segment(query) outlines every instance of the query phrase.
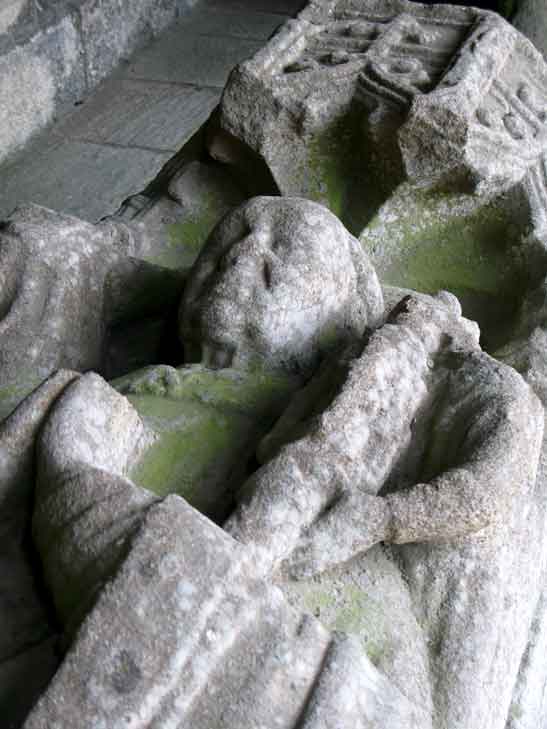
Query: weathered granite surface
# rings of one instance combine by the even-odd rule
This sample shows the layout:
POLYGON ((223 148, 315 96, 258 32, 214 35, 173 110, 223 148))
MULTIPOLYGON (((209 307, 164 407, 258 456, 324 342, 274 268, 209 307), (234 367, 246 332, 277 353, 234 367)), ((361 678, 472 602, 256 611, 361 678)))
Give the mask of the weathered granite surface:
POLYGON ((46 0, 7 0, 0 11, 0 161, 14 154, 37 132, 53 121, 55 116, 65 105, 79 100, 115 68, 122 58, 126 57, 138 46, 165 28, 193 4, 190 0, 179 0, 173 3, 166 0, 157 0, 134 3, 129 0, 46 0))
MULTIPOLYGON (((543 430, 543 407, 517 372, 480 352, 477 326, 462 318, 458 302, 452 295, 405 297, 382 326, 362 340, 364 330, 378 323, 384 309, 376 278, 370 266, 359 291, 368 290, 369 313, 353 331, 338 334, 339 346, 354 340, 347 353, 328 356, 320 373, 298 395, 258 452, 265 464, 242 488, 243 504, 226 525, 227 531, 249 547, 243 562, 251 567, 235 580, 225 566, 227 599, 238 616, 230 621, 211 604, 213 627, 203 628, 205 645, 198 640, 199 628, 183 630, 187 647, 168 632, 180 603, 170 583, 161 588, 164 603, 175 600, 150 648, 134 646, 134 628, 117 628, 117 613, 128 623, 127 599, 141 625, 157 612, 145 596, 142 608, 131 598, 140 533, 145 538, 159 499, 127 477, 156 437, 130 404, 96 375, 83 375, 61 396, 40 435, 33 531, 58 617, 74 641, 63 667, 27 722, 27 726, 71 725, 77 715, 82 726, 104 711, 110 721, 129 716, 140 722, 165 722, 176 705, 176 725, 229 726, 258 721, 264 708, 243 690, 242 660, 227 661, 225 641, 232 653, 243 639, 245 655, 253 654, 254 671, 270 672, 270 651, 256 636, 266 636, 259 616, 254 618, 251 649, 241 615, 254 604, 250 594, 231 597, 233 585, 263 584, 273 574, 298 611, 306 607, 306 580, 318 574, 323 591, 360 586, 359 573, 375 575, 376 592, 385 584, 398 606, 414 604, 406 648, 396 649, 402 617, 380 639, 365 623, 360 646, 376 637, 375 670, 355 644, 362 678, 379 669, 384 676, 367 701, 362 684, 348 688, 342 716, 358 725, 396 726, 504 727, 539 590, 537 560, 529 561, 530 511, 522 507, 534 491, 543 430), (168 660, 183 668, 189 659, 203 667, 193 683, 143 673, 143 667, 168 660), (83 664, 92 676, 112 663, 114 679, 99 678, 93 690, 79 678, 83 664), (369 549, 380 542, 413 545, 379 553, 369 549), (331 578, 321 575, 350 561, 350 567, 331 578), (510 625, 513 638, 505 651, 498 648, 510 625), (211 632, 218 636, 220 657, 209 647, 211 632), (98 625, 113 627, 112 640, 98 633, 98 625), (210 700, 211 676, 218 687, 210 700), (236 689, 240 700, 234 707, 231 697, 236 689), (119 588, 122 573, 130 582, 119 588)), ((266 367, 291 371, 297 361, 309 372, 309 348, 317 351, 319 339, 302 348, 288 326, 262 329, 260 351, 237 314, 252 311, 265 323, 280 305, 274 288, 262 305, 250 282, 257 280, 256 267, 276 255, 276 285, 289 302, 291 287, 303 293, 287 312, 313 312, 304 292, 332 276, 341 291, 340 275, 354 268, 352 238, 326 210, 304 200, 257 198, 231 214, 214 230, 193 269, 182 304, 184 321, 196 307, 195 289, 206 291, 203 301, 231 300, 232 316, 222 321, 223 340, 218 340, 215 317, 194 324, 202 343, 201 358, 206 366, 266 367), (293 261, 305 251, 324 263, 320 275, 308 264, 296 275, 293 261), (288 347, 293 357, 276 358, 273 345, 288 347), (239 271, 251 276, 243 299, 239 271), (310 247, 309 231, 315 230, 317 251, 310 247)), ((339 670, 325 673, 312 661, 307 674, 320 693, 305 705, 323 721, 342 712, 329 682, 342 680, 339 670)), ((202 563, 209 547, 196 547, 196 568, 190 565, 188 548, 171 548, 172 570, 193 580, 210 572, 202 563)), ((146 375, 134 389, 146 393, 185 387, 177 373, 166 370, 158 380, 146 375)), ((294 726, 309 688, 294 689, 295 705, 285 704, 282 726, 294 726)), ((188 534, 189 527, 170 515, 166 534, 188 534)), ((351 312, 344 297, 330 299, 330 311, 351 312)), ((290 626, 288 606, 266 623, 290 626)), ((159 537, 151 530, 147 555, 155 559, 159 537)), ((321 332, 324 319, 309 317, 310 332, 321 332)), ((164 507, 169 515, 184 503, 170 497, 164 507)), ((291 680, 278 673, 269 690, 279 692, 278 681, 291 680)), ((288 677, 301 670, 287 657, 288 677)), ((541 545, 543 535, 534 532, 534 544, 541 545)), ((189 511, 190 522, 203 520, 189 511)), ((347 297, 359 301, 356 288, 347 297)))
POLYGON ((395 715, 404 721, 399 726, 412 726, 410 706, 351 643, 328 635, 318 622, 288 607, 278 587, 268 587, 253 555, 174 495, 159 503, 124 477, 128 458, 143 446, 144 431, 129 403, 94 375, 85 375, 61 398, 45 429, 39 450, 44 478, 39 492, 33 525, 53 591, 63 603, 57 607, 68 630, 121 560, 123 565, 99 596, 77 636, 63 667, 25 726, 85 726, 100 719, 107 725, 121 720, 139 726, 292 726, 310 713, 307 726, 323 726, 325 716, 313 721, 314 705, 321 702, 338 716, 338 682, 351 681, 346 691, 346 716, 365 727, 361 705, 371 714, 377 702, 394 703, 395 715), (77 412, 82 406, 94 408, 84 433, 77 430, 82 421, 77 412), (318 680, 317 697, 311 702, 308 694, 318 680), (81 680, 83 663, 94 678, 81 680), (67 602, 66 584, 73 585, 72 602, 67 602), (145 629, 144 641, 135 642, 134 635, 145 629), (101 450, 96 454, 88 449, 90 442, 101 450), (369 688, 365 682, 368 673, 373 680, 369 688), (283 695, 282 706, 275 698, 283 695))
POLYGON ((13 716, 19 723, 34 696, 41 694, 24 727, 278 727, 392 729, 532 729, 546 725, 547 483, 544 411, 547 395, 545 142, 541 107, 545 66, 531 45, 496 15, 473 9, 423 6, 400 0, 313 2, 254 58, 235 71, 198 150, 184 152, 156 183, 96 227, 34 206, 17 211, 0 232, 0 271, 6 283, 0 330, 6 414, 0 429, 2 515, 7 544, 19 544, 11 560, 13 583, 27 600, 26 629, 7 648, 0 672, 9 687, 41 650, 43 672, 13 716), (33 560, 22 537, 32 511, 33 560), (36 380, 19 377, 26 364, 36 380), (320 165, 309 164, 320 147, 320 165))
POLYGON ((234 70, 223 95, 218 133, 211 140, 211 153, 219 159, 244 164, 233 138, 243 143, 262 159, 283 194, 303 194, 326 203, 358 233, 371 202, 361 202, 357 191, 370 190, 371 177, 379 188, 371 197, 386 196, 405 177, 423 186, 441 182, 479 189, 480 194, 502 190, 514 184, 539 165, 545 144, 544 104, 547 80, 543 59, 530 43, 496 13, 458 6, 427 6, 403 0, 354 3, 349 0, 332 0, 328 2, 311 2, 294 21, 287 23, 260 52, 234 70))
POLYGON ((44 690, 59 664, 60 657, 56 649, 56 623, 45 599, 39 574, 32 566, 33 549, 28 538, 29 521, 34 495, 34 453, 35 441, 44 416, 51 404, 67 385, 78 376, 75 372, 63 371, 52 377, 31 395, 25 408, 19 409, 9 417, 2 420, 0 428, 0 533, 2 568, 0 582, 0 609, 4 628, 0 642, 0 701, 3 719, 8 727, 19 726, 25 718, 32 704, 44 690))
MULTIPOLYGON (((522 502, 529 503, 535 482, 537 465, 543 429, 543 409, 531 391, 514 372, 480 352, 473 327, 459 317, 457 304, 404 299, 401 313, 374 333, 359 356, 348 360, 342 377, 328 368, 299 395, 267 439, 266 465, 252 477, 252 497, 231 519, 227 529, 238 538, 264 549, 266 559, 289 559, 283 570, 294 576, 311 578, 360 554, 360 560, 348 564, 348 574, 321 577, 323 594, 357 586, 378 599, 386 582, 386 596, 404 606, 409 591, 420 628, 404 632, 406 649, 401 647, 400 619, 382 628, 388 635, 376 635, 365 622, 364 639, 376 644, 376 663, 420 710, 419 726, 504 727, 522 654, 525 649, 533 602, 522 612, 531 591, 539 597, 538 562, 528 562, 530 529, 529 512, 522 513, 522 502), (388 558, 365 552, 378 542, 409 545, 392 552, 402 573, 395 598, 388 558), (360 576, 366 572, 376 589, 372 590, 360 576), (499 644, 510 630, 512 639, 505 647, 499 644), (317 408, 317 390, 322 393, 323 407, 317 408)), ((311 605, 304 586, 290 583, 298 604, 311 605)), ((544 541, 538 523, 533 540, 538 547, 544 541)), ((308 585, 317 592, 317 576, 308 585)))

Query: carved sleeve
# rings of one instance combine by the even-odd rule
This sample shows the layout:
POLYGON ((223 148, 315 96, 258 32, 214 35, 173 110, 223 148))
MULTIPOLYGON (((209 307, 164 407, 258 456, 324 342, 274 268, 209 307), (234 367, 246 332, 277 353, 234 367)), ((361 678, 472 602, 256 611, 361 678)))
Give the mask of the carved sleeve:
POLYGON ((488 398, 468 421, 461 443, 451 459, 454 464, 426 483, 418 483, 406 491, 396 492, 386 497, 392 515, 389 541, 397 543, 449 539, 462 536, 507 519, 514 498, 519 499, 525 509, 527 493, 534 484, 543 432, 543 412, 538 400, 523 383, 516 391, 488 398))

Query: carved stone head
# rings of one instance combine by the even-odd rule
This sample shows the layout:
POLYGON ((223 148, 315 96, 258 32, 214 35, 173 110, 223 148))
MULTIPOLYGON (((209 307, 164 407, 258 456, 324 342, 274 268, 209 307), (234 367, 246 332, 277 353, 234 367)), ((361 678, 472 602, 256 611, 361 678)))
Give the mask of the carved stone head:
POLYGON ((357 240, 351 236, 337 218, 322 206, 300 198, 257 197, 242 205, 223 219, 211 234, 190 275, 180 311, 180 330, 189 360, 201 359, 208 366, 262 367, 306 373, 327 352, 362 334, 366 327, 374 326, 383 312, 383 297, 375 271, 357 240))

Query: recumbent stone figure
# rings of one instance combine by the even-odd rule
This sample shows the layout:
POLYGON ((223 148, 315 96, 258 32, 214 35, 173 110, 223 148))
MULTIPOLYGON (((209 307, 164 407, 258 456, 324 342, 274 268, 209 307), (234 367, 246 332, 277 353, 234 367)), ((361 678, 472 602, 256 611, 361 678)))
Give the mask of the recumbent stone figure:
MULTIPOLYGON (((464 319, 454 296, 406 296, 385 320, 379 283, 362 250, 334 217, 320 206, 302 200, 257 198, 221 221, 193 268, 182 304, 181 330, 205 365, 242 372, 272 371, 308 380, 257 451, 263 465, 241 486, 240 503, 223 532, 174 495, 163 500, 132 482, 131 471, 162 436, 98 375, 68 376, 69 384, 53 406, 38 441, 34 535, 57 611, 72 645, 59 672, 27 721, 28 728, 126 720, 135 726, 258 726, 292 726, 435 727, 504 726, 527 637, 526 621, 519 622, 510 645, 503 641, 537 568, 526 559, 530 511, 543 428, 543 407, 518 374, 480 351, 477 326, 464 319), (313 618, 301 618, 307 588, 319 584, 326 594, 369 594, 393 619, 369 659, 353 641, 330 635, 313 618)), ((184 369, 147 370, 125 380, 121 389, 160 396, 184 387, 184 369)), ((319 617, 336 628, 335 605, 319 617)), ((375 638, 371 626, 360 635, 362 648, 375 638)), ((25 401, 14 415, 24 419, 25 401)))

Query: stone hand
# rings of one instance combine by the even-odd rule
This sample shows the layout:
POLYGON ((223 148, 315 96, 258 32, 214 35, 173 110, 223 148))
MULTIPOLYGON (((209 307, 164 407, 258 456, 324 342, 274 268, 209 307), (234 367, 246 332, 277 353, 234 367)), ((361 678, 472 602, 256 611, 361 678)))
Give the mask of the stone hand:
POLYGON ((296 579, 308 577, 339 565, 364 552, 377 543, 389 537, 390 512, 387 501, 383 498, 360 492, 345 493, 305 531, 295 550, 285 561, 283 566, 290 576, 296 579))
POLYGON ((122 394, 145 395, 151 395, 161 397, 165 397, 176 393, 180 386, 181 377, 178 371, 174 367, 167 365, 158 365, 145 368, 139 372, 120 382, 118 389, 122 394))

